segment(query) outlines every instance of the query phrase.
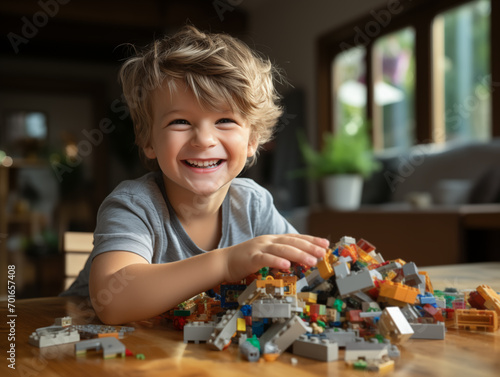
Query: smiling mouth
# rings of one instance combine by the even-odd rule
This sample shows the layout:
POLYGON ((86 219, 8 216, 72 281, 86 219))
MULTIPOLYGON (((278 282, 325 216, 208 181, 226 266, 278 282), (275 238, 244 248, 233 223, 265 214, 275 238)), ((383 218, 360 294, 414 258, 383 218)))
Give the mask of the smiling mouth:
POLYGON ((214 168, 220 165, 224 160, 220 159, 218 160, 207 160, 203 161, 191 160, 183 160, 184 163, 190 167, 199 168, 205 169, 214 168))

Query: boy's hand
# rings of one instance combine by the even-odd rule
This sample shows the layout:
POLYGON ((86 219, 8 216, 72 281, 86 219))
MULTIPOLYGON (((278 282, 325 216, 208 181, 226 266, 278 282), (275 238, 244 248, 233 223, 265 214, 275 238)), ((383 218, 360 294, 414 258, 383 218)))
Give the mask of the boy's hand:
POLYGON ((287 234, 283 235, 268 235, 260 236, 237 245, 226 248, 222 250, 226 257, 226 266, 227 270, 226 274, 225 281, 232 282, 240 280, 264 267, 283 269, 289 269, 292 261, 293 262, 310 266, 315 266, 320 258, 324 257, 326 250, 329 246, 329 241, 325 239, 307 235, 293 234, 287 234))

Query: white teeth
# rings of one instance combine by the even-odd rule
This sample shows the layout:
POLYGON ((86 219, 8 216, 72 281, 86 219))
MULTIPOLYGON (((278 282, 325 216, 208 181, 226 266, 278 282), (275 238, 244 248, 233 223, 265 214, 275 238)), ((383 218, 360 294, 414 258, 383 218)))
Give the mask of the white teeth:
POLYGON ((186 162, 190 165, 194 167, 216 167, 219 160, 210 160, 202 161, 190 160, 186 160, 186 162))

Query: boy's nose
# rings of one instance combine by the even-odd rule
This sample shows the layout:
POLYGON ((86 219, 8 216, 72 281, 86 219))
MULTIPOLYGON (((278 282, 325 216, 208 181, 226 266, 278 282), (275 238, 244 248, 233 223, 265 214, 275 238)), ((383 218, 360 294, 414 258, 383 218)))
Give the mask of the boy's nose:
POLYGON ((193 146, 200 148, 208 148, 213 147, 216 143, 216 138, 214 134, 213 130, 210 129, 210 127, 198 127, 196 130, 195 134, 193 136, 192 142, 193 146))

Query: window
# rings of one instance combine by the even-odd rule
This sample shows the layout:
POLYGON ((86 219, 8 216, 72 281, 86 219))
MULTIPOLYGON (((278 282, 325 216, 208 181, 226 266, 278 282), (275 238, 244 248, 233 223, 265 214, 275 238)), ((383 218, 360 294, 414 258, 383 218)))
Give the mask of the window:
POLYGON ((442 143, 454 141, 481 141, 500 136, 500 94, 496 87, 500 86, 500 56, 492 46, 500 42, 500 24, 491 22, 495 15, 500 16, 500 4, 489 0, 444 0, 437 2, 430 0, 398 2, 399 6, 370 12, 370 15, 347 26, 324 35, 319 40, 318 60, 319 142, 323 133, 345 125, 353 115, 363 114, 372 126, 373 143, 375 150, 404 149, 420 143, 442 143), (328 88, 323 82, 331 83, 328 88))
POLYGON ((366 73, 365 60, 366 50, 361 47, 347 50, 338 55, 334 60, 332 67, 333 72, 332 77, 333 77, 332 86, 334 103, 333 103, 335 118, 335 124, 341 127, 345 126, 353 117, 362 116, 366 113, 366 73))
POLYGON ((415 32, 413 28, 406 28, 402 30, 377 39, 374 44, 373 53, 374 110, 373 121, 374 148, 378 150, 396 147, 402 147, 406 148, 413 144, 415 137, 414 126, 415 64, 414 52, 415 46, 415 32))
POLYGON ((433 26, 434 64, 434 91, 435 105, 434 142, 480 140, 489 139, 491 132, 491 122, 490 83, 491 79, 490 64, 490 13, 491 9, 489 0, 478 0, 440 14, 435 18, 433 26))

